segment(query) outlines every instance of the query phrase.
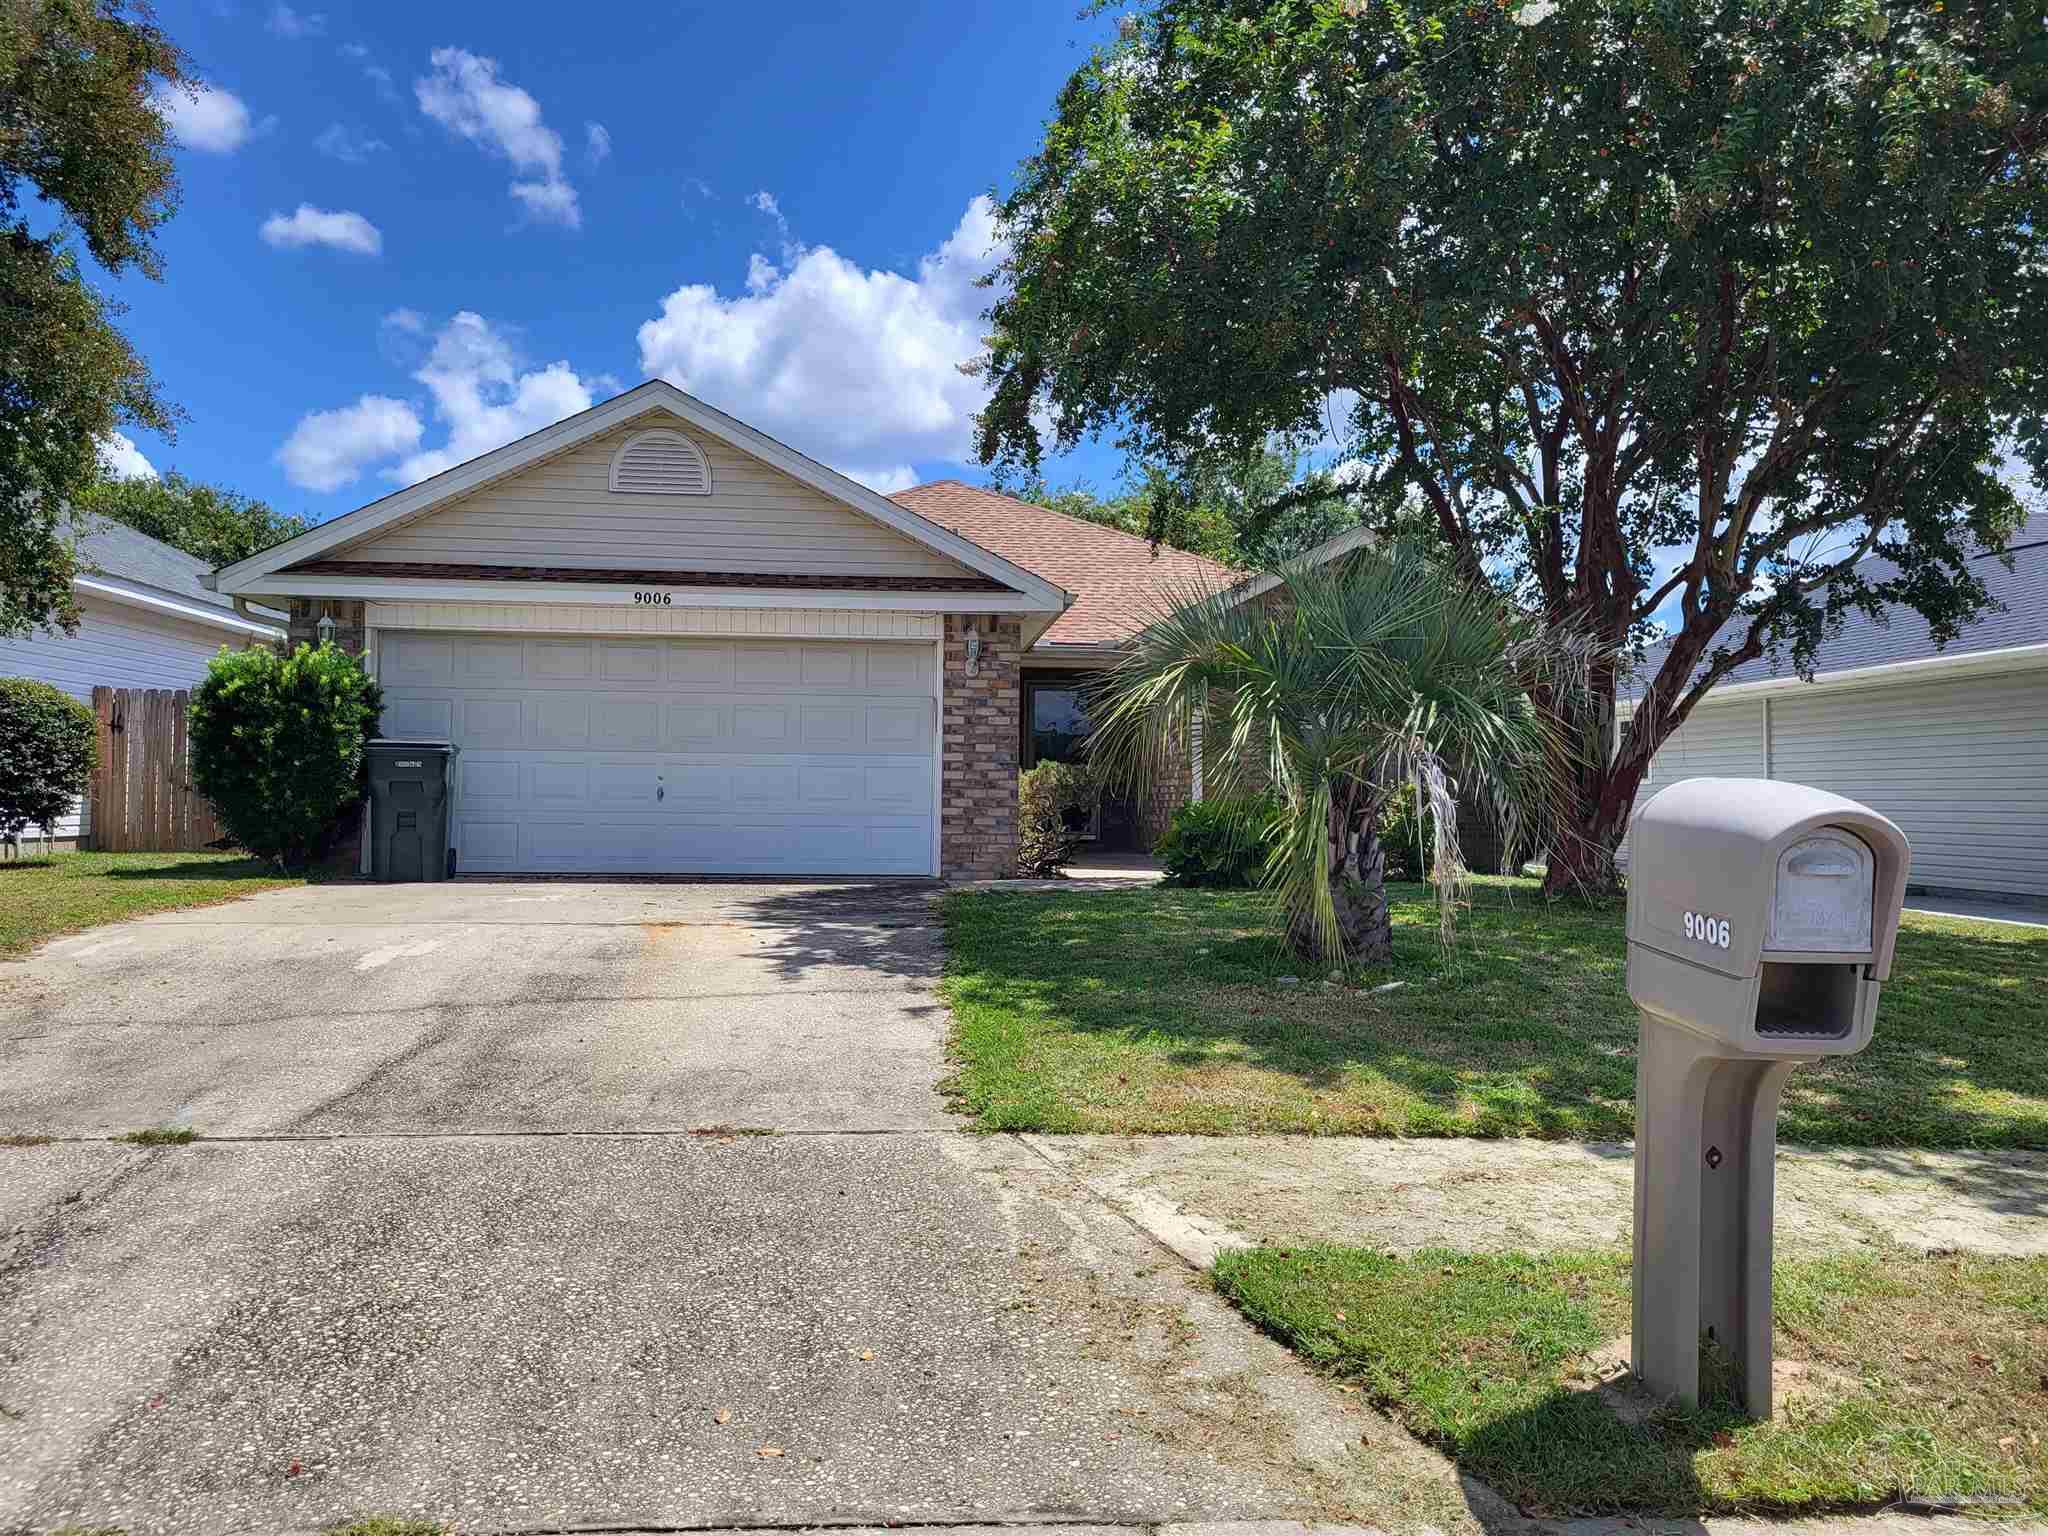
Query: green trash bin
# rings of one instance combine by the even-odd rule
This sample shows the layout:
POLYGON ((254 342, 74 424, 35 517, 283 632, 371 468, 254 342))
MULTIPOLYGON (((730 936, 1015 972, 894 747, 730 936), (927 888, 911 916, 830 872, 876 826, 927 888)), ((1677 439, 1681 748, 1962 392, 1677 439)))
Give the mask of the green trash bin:
POLYGON ((442 881, 452 874, 453 856, 448 833, 448 806, 454 747, 446 742, 375 739, 367 744, 366 754, 371 808, 372 876, 380 882, 442 881))

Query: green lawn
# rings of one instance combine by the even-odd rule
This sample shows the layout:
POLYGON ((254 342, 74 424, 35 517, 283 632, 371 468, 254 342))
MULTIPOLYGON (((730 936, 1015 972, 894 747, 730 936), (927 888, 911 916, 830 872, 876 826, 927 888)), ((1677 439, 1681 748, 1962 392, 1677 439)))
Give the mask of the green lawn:
POLYGON ((302 884, 302 879, 280 875, 274 867, 241 855, 209 853, 79 853, 58 853, 49 858, 0 863, 0 958, 17 956, 43 940, 125 918, 216 903, 263 890, 302 884))
POLYGON ((1216 1283, 1251 1319, 1380 1405, 1479 1479, 1534 1515, 1805 1513, 1869 1507, 1902 1497, 2017 1500, 2039 1515, 2048 1511, 2048 1259, 1996 1260, 1900 1253, 1798 1261, 1777 1267, 1777 1360, 1804 1366, 1805 1392, 1781 1391, 1780 1413, 1769 1423, 1746 1423, 1735 1409, 1733 1372, 1709 1369, 1702 1408, 1688 1411, 1621 1398, 1640 1415, 1632 1424, 1615 1414, 1588 1357, 1627 1343, 1630 1273, 1625 1255, 1483 1256, 1431 1251, 1400 1259, 1357 1249, 1316 1247, 1228 1252, 1216 1263, 1216 1283))
MULTIPOLYGON (((1636 1017, 1625 991, 1622 910, 1545 903, 1530 880, 1479 881, 1452 953, 1442 953, 1423 888, 1395 886, 1396 956, 1391 968, 1354 986, 1279 980, 1293 969, 1256 894, 1152 887, 1115 894, 954 893, 945 904, 956 1104, 989 1130, 1226 1134, 1255 1132, 1623 1138, 1631 1134, 1636 1017)), ((1800 1069, 1786 1094, 1780 1132, 1788 1143, 2048 1149, 2048 930, 1908 914, 1869 1050, 1800 1069)))

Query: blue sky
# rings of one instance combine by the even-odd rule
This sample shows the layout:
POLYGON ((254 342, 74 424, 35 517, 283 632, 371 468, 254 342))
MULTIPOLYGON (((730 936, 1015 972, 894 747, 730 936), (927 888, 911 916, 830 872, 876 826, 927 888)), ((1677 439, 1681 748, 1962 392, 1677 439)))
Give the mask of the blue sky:
MULTIPOLYGON (((126 328, 188 420, 173 445, 139 432, 132 441, 148 464, 231 486, 317 519, 335 515, 658 374, 880 489, 948 475, 983 478, 969 460, 969 419, 981 395, 954 365, 975 350, 993 235, 985 198, 1032 149, 1058 88, 1113 23, 1075 17, 1076 0, 899 0, 895 3, 599 7, 603 25, 567 26, 560 6, 446 4, 350 8, 195 2, 159 6, 160 21, 191 56, 206 93, 164 103, 180 142, 181 210, 162 233, 166 280, 116 282, 126 328)), ((1115 456, 1089 450, 1054 472, 1113 484, 1115 456)))

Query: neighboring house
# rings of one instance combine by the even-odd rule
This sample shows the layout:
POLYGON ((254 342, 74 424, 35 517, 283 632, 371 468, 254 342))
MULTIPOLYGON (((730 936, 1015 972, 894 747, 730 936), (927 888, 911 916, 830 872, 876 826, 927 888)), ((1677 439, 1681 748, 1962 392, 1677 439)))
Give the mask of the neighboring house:
MULTIPOLYGON (((1862 801, 1898 823, 1912 843, 1911 889, 1938 894, 2014 897, 2048 904, 2048 517, 2035 517, 2010 544, 2013 570, 1991 554, 1977 557, 1974 568, 2002 609, 1987 612, 1938 651, 1923 617, 1895 608, 1884 625, 1852 613, 1841 633, 1820 646, 1810 683, 1767 657, 1741 666, 1714 687, 1658 754, 1636 799, 1639 810, 1658 789, 1681 778, 1712 775, 1761 776, 1813 785, 1862 801)), ((1638 681, 1619 705, 1625 720, 1642 688, 1638 681)), ((1660 656, 1654 650, 1639 672, 1653 676, 1660 656)))
MULTIPOLYGON (((208 661, 222 648, 283 639, 283 628, 237 614, 231 599, 204 586, 207 563, 126 526, 100 518, 79 518, 72 529, 82 560, 72 587, 82 614, 77 632, 42 631, 25 638, 0 638, 0 675, 28 677, 52 684, 90 705, 93 687, 186 689, 204 675, 208 661)), ((85 835, 87 812, 81 807, 60 820, 53 831, 60 839, 85 835)))
MULTIPOLYGON (((1074 750, 1088 728, 1072 687, 1191 580, 1225 581, 1223 568, 953 481, 883 497, 662 382, 653 382, 330 522, 214 576, 217 591, 287 608, 294 639, 333 617, 338 641, 362 653, 384 690, 386 736, 454 741, 458 749, 451 837, 461 872, 1000 875, 1014 872, 1019 763, 1074 750)), ((1125 814, 1129 836, 1159 825, 1170 788, 1125 814)))

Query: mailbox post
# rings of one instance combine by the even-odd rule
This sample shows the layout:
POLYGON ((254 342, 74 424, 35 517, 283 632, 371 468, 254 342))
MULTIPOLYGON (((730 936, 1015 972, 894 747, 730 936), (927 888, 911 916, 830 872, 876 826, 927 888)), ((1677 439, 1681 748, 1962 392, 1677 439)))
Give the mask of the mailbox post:
POLYGON ((1783 1084, 1801 1061, 1861 1051, 1870 1040, 1881 984, 1889 974, 1911 851, 1895 824, 1855 801, 1803 786, 1759 779, 1697 778, 1670 785, 1639 811, 1630 836, 1627 986, 1640 1012, 1635 1153, 1632 1366, 1657 1395, 1697 1402, 1701 1337, 1709 1337, 1741 1370, 1749 1415, 1767 1419, 1772 1411, 1771 1279, 1776 1121, 1783 1084))

